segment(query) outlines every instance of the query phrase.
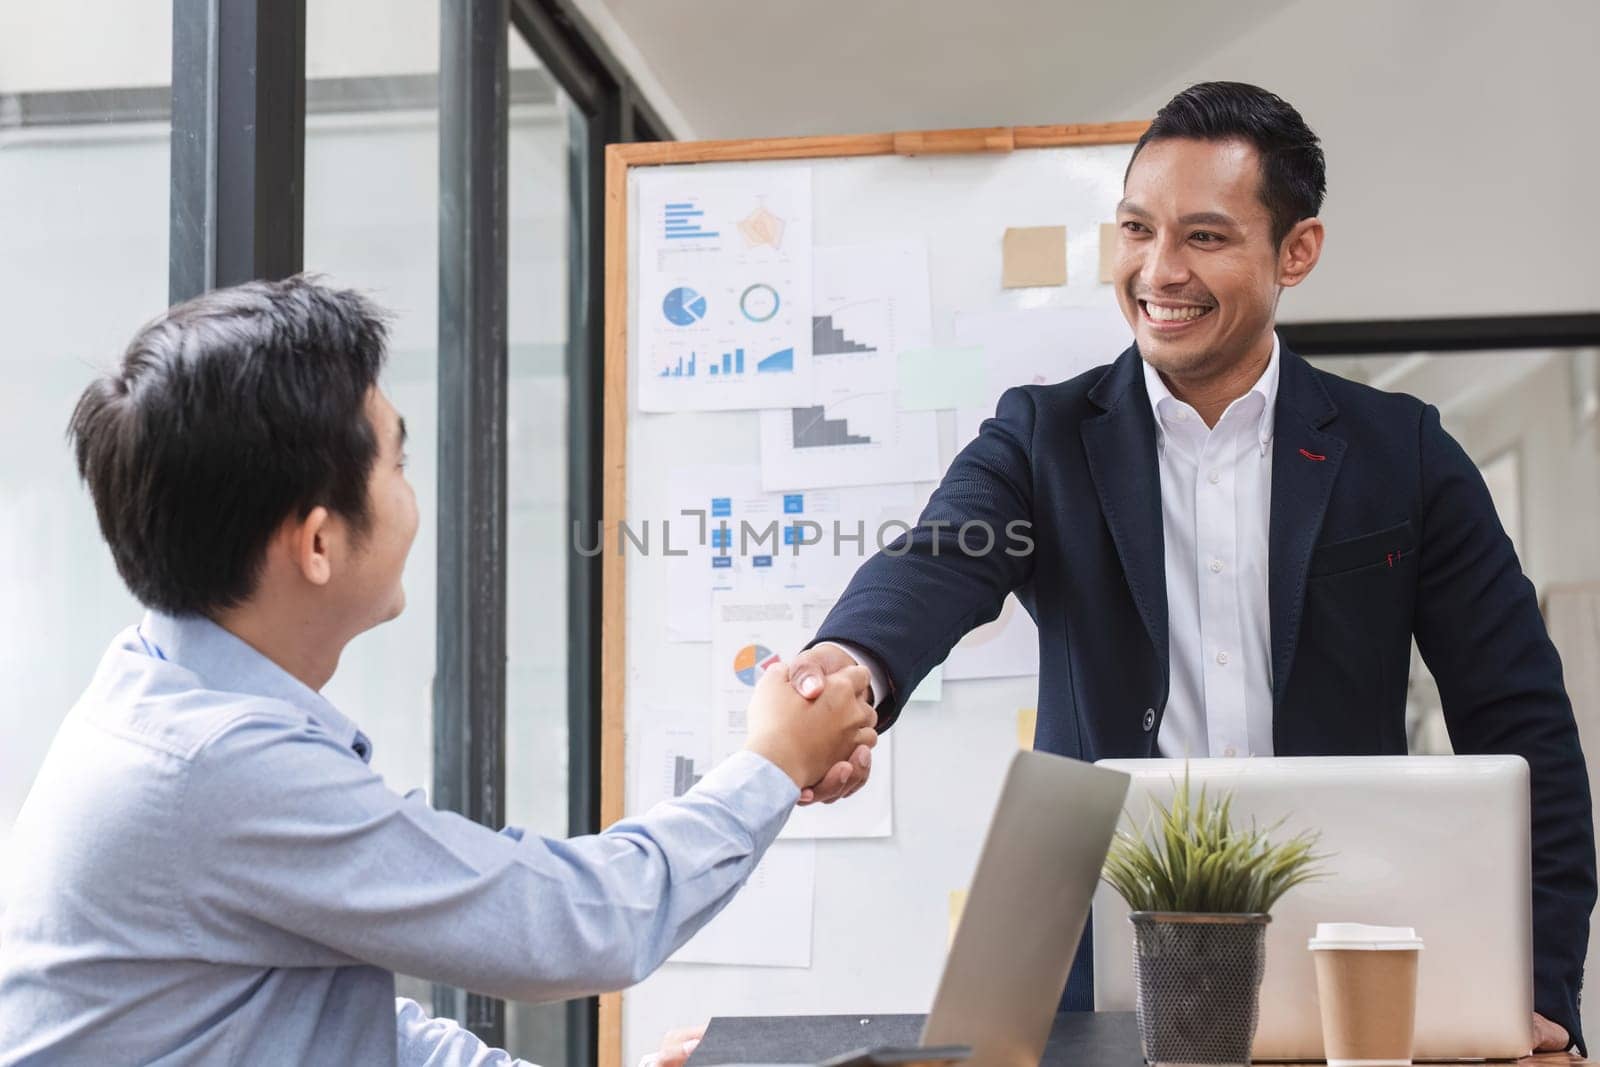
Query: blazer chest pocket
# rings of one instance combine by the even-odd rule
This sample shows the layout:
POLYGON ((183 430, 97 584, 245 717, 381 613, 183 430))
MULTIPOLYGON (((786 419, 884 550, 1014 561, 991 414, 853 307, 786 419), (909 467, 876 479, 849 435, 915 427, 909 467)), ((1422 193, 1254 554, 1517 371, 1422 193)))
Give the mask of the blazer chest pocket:
POLYGON ((1308 578, 1327 577, 1365 569, 1371 567, 1395 567, 1416 552, 1416 542, 1411 523, 1407 521, 1396 526, 1356 537, 1318 546, 1311 557, 1308 578))

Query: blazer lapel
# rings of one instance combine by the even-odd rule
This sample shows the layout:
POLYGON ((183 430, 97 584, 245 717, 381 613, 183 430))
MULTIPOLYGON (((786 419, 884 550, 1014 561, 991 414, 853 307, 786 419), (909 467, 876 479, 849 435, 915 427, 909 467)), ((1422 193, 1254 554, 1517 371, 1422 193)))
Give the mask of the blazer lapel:
POLYGON ((1298 639, 1310 561, 1346 447, 1346 441, 1322 430, 1338 411, 1311 367, 1286 347, 1282 347, 1279 388, 1275 406, 1269 530, 1269 608, 1274 712, 1281 706, 1298 639))
POLYGON ((1164 564, 1163 519, 1154 421, 1143 382, 1141 358, 1136 348, 1127 349, 1087 396, 1106 413, 1083 422, 1081 433, 1092 478, 1129 587, 1163 669, 1163 692, 1167 687, 1169 643, 1164 564))

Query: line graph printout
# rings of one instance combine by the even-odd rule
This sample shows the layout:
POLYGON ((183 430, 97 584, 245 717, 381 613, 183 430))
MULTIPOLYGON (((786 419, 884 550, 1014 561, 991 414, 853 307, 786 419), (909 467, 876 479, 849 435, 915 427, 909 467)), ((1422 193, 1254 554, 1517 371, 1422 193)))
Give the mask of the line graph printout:
POLYGON ((770 168, 718 174, 695 174, 676 167, 642 168, 638 174, 637 300, 632 334, 639 407, 646 412, 779 408, 810 392, 812 337, 811 170, 804 167, 770 168))

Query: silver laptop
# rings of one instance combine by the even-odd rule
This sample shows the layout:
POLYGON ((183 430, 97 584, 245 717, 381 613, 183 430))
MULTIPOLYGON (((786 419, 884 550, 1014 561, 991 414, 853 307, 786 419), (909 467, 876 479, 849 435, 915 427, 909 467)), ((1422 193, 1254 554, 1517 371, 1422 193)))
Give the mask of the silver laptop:
POLYGON ((922 1038, 922 1045, 971 1045, 973 1067, 1040 1062, 1129 786, 1128 775, 1045 753, 1017 752, 1008 771, 922 1038))
MULTIPOLYGON (((1514 1059, 1531 1048, 1532 972, 1529 776, 1526 762, 1515 756, 1203 759, 1188 763, 1193 787, 1234 793, 1233 816, 1268 826, 1284 818, 1283 834, 1318 829, 1329 877, 1291 890, 1275 907, 1267 936, 1266 966, 1254 1060, 1317 1060, 1324 1059, 1313 963, 1306 944, 1318 922, 1348 922, 1415 927, 1426 945, 1420 957, 1415 1050, 1416 1059, 1514 1059)), ((1110 887, 1101 885, 1094 903, 1095 1002, 1097 1010, 1133 1010, 1132 936, 1127 907, 1110 887)), ((1182 760, 1117 760, 1099 764, 1133 776, 1127 809, 1142 825, 1152 796, 1168 804, 1186 769, 1182 760)))

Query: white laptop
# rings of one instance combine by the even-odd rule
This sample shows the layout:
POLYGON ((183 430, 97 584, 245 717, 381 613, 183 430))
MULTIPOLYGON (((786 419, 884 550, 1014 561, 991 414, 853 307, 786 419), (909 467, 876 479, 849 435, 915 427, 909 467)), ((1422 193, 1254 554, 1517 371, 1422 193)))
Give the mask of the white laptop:
MULTIPOLYGON (((1323 1060, 1314 968, 1307 943, 1319 921, 1415 927, 1425 944, 1419 967, 1415 1059, 1515 1059, 1531 1048, 1532 968, 1529 775, 1526 763, 1516 756, 1441 756, 1217 759, 1187 762, 1194 791, 1233 792, 1233 817, 1266 826, 1283 819, 1283 837, 1309 828, 1321 832, 1319 851, 1330 854, 1325 878, 1293 889, 1272 909, 1254 1060, 1323 1060)), ((1094 898, 1095 1008, 1106 1011, 1133 1011, 1132 934, 1127 905, 1104 883, 1094 898)), ((1183 760, 1108 760, 1099 765, 1133 776, 1125 810, 1142 826, 1153 796, 1168 805, 1186 770, 1183 760)))

